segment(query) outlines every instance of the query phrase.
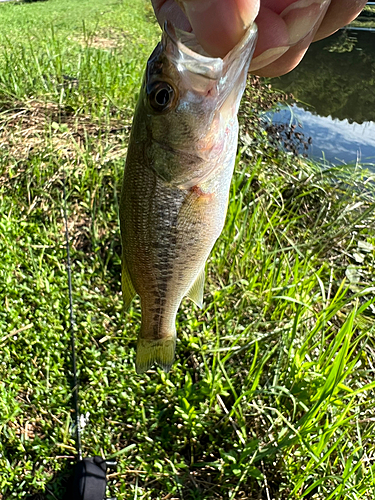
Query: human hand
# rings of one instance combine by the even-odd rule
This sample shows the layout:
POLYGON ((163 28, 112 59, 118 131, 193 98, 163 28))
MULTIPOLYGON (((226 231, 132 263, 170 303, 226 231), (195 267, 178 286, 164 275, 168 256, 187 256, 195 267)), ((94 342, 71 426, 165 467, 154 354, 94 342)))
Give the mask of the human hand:
POLYGON ((353 20, 361 11, 366 4, 366 0, 152 0, 153 6, 160 25, 168 18, 174 25, 186 31, 193 31, 201 45, 210 55, 222 57, 238 43, 248 26, 255 20, 259 31, 257 44, 249 72, 262 76, 272 77, 284 74, 292 70, 300 62, 311 42, 325 38, 353 20))

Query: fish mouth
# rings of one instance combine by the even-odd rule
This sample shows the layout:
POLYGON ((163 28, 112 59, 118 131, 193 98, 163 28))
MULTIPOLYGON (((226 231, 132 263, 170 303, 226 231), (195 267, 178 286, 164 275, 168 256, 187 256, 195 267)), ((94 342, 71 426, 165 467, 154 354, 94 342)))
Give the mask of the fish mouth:
POLYGON ((194 34, 175 28, 171 22, 166 20, 160 45, 160 49, 165 55, 170 63, 176 68, 180 81, 186 89, 190 89, 198 95, 215 98, 216 109, 227 109, 229 113, 233 115, 237 112, 240 99, 244 90, 248 69, 254 52, 257 39, 257 27, 255 23, 250 26, 236 46, 223 58, 209 56, 198 42, 194 34))
POLYGON ((170 21, 165 21, 163 30, 162 45, 170 61, 181 71, 185 70, 212 80, 219 80, 237 69, 241 71, 244 65, 249 66, 255 48, 257 37, 257 27, 254 22, 247 30, 242 38, 238 43, 224 58, 214 57, 210 56, 202 47, 197 40, 194 33, 189 33, 174 27, 170 21))

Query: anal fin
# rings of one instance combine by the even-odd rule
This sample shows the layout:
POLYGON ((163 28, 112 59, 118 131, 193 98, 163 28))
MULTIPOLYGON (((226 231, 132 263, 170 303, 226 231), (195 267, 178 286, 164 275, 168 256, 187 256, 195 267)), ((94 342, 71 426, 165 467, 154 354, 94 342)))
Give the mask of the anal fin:
POLYGON ((202 269, 199 273, 195 281, 190 289, 186 295, 189 298, 200 308, 204 307, 203 306, 203 297, 205 277, 205 267, 204 265, 202 269))
POLYGON ((122 289, 123 300, 125 309, 126 311, 129 307, 136 294, 128 269, 124 256, 122 259, 122 271, 121 275, 122 289))

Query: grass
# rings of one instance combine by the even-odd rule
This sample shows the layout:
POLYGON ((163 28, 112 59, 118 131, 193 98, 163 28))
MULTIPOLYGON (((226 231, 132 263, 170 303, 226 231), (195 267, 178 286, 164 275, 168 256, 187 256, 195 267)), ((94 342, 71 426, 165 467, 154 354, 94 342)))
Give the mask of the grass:
POLYGON ((136 301, 128 315, 123 312, 120 288, 120 244, 118 218, 118 200, 131 117, 145 61, 159 35, 147 2, 115 2, 72 0, 48 2, 0 5, 1 34, 0 63, 0 311, 1 379, 0 499, 63 499, 67 475, 75 454, 70 372, 67 281, 63 216, 63 183, 67 188, 82 413, 87 421, 82 434, 84 453, 118 457, 118 470, 110 474, 108 493, 120 499, 351 499, 372 499, 374 495, 374 277, 375 273, 374 176, 355 165, 322 169, 308 160, 281 152, 271 146, 258 124, 259 113, 275 97, 252 79, 241 109, 241 136, 226 226, 208 262, 204 310, 185 300, 178 316, 177 360, 169 376, 156 369, 139 378, 134 371, 135 344, 140 321, 140 307, 136 301))

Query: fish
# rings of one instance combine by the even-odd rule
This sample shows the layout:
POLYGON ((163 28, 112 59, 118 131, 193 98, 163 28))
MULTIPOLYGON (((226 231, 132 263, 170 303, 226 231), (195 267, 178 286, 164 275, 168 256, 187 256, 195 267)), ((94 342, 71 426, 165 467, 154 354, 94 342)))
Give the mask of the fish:
POLYGON ((141 310, 141 323, 137 342, 136 373, 143 373, 157 363, 165 372, 169 371, 174 361, 176 344, 176 314, 185 295, 202 309, 206 261, 224 226, 229 196, 230 185, 237 153, 238 127, 237 114, 241 97, 245 89, 248 69, 257 39, 257 29, 255 24, 249 27, 240 42, 223 58, 210 57, 198 43, 193 33, 182 32, 167 21, 164 26, 161 38, 148 60, 134 114, 125 165, 119 211, 122 246, 122 265, 121 278, 124 307, 128 308, 136 295, 140 296, 141 310))

